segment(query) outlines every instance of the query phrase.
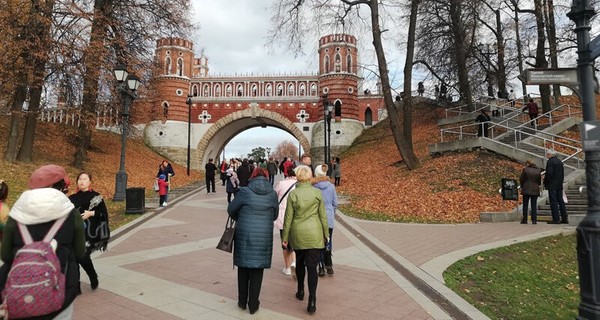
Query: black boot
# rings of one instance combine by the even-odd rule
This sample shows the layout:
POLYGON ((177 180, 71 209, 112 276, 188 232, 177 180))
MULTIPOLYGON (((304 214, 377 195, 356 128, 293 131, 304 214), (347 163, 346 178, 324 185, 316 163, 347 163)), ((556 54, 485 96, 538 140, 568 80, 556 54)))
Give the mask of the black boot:
POLYGON ((312 296, 309 296, 309 300, 307 308, 307 311, 311 314, 313 314, 315 311, 316 313, 316 297, 312 296))
POLYGON ((96 290, 98 288, 99 284, 98 278, 97 276, 95 277, 90 277, 90 282, 91 288, 92 290, 96 290))
POLYGON ((324 268, 322 264, 319 264, 318 269, 318 276, 321 277, 325 276, 326 273, 325 272, 324 268))
POLYGON ((298 300, 302 301, 304 298, 304 290, 298 290, 295 295, 298 300))
POLYGON ((524 216, 520 223, 523 224, 527 224, 527 216, 524 216))

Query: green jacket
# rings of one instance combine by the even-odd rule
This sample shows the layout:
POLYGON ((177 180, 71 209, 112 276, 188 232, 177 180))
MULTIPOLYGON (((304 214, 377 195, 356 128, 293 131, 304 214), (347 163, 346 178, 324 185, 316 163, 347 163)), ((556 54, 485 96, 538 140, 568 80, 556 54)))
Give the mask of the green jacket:
POLYGON ((327 217, 324 202, 320 190, 314 188, 310 182, 303 182, 296 185, 295 189, 290 192, 287 201, 287 205, 285 214, 282 241, 289 241, 294 249, 302 250, 305 249, 316 249, 325 248, 324 239, 328 237, 329 233, 327 221, 327 217))

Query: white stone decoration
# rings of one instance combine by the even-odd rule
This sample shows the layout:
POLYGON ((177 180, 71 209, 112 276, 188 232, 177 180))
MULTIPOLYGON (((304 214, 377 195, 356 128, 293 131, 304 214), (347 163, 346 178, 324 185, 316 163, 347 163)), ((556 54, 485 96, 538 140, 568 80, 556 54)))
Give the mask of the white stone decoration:
POLYGON ((204 124, 208 123, 211 118, 211 115, 205 110, 203 110, 201 114, 198 117, 198 119, 202 121, 203 125, 204 124))
POLYGON ((309 117, 309 115, 303 108, 296 116, 299 122, 304 123, 309 117))

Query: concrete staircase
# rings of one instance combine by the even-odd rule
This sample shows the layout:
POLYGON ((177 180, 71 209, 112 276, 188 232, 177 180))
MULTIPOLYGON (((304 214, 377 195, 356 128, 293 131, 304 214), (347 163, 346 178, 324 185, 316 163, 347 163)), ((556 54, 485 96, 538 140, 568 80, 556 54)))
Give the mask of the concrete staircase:
MULTIPOLYGON (((205 187, 205 182, 197 182, 192 184, 176 188, 170 189, 168 201, 170 203, 180 197, 189 193, 189 192, 202 190, 200 189, 205 187)), ((157 192, 153 193, 153 195, 147 198, 145 203, 146 205, 146 209, 153 209, 158 207, 159 203, 159 197, 157 192)))
MULTIPOLYGON (((522 162, 532 160, 539 167, 543 169, 547 160, 545 154, 547 144, 552 144, 559 134, 581 122, 580 118, 572 116, 555 122, 551 125, 538 125, 536 130, 523 122, 520 110, 504 111, 503 116, 492 118, 492 128, 490 138, 476 137, 465 132, 472 132, 473 123, 461 126, 459 130, 455 128, 447 129, 451 133, 460 132, 459 139, 435 144, 429 146, 430 154, 440 154, 446 152, 483 148, 522 162), (470 131, 465 127, 471 126, 470 131)), ((567 209, 570 225, 577 225, 587 211, 587 193, 580 192, 580 188, 585 185, 584 163, 579 157, 561 153, 557 155, 565 165, 565 190, 568 200, 567 209)), ((538 215, 540 221, 547 221, 551 220, 550 208, 547 196, 543 194, 538 200, 538 215)), ((462 114, 454 119, 447 119, 438 123, 441 125, 464 122, 468 119, 475 119, 477 112, 469 114, 462 114)), ((522 205, 517 210, 522 210, 522 205)), ((572 149, 574 154, 576 149, 572 149)))

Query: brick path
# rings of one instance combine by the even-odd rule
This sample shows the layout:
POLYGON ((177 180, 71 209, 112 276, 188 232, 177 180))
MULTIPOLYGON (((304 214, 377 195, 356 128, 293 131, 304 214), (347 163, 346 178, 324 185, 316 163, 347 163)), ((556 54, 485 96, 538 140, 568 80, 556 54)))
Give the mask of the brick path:
POLYGON ((295 299, 295 282, 281 272, 283 266, 278 231, 275 235, 272 268, 265 271, 260 299, 260 310, 253 316, 237 307, 237 271, 232 269, 232 255, 214 248, 223 230, 226 218, 226 195, 222 186, 217 186, 218 193, 207 195, 203 189, 171 202, 144 223, 120 234, 118 229, 107 253, 96 255, 94 262, 99 274, 100 288, 93 293, 89 288, 87 276, 82 272, 82 295, 76 300, 74 319, 301 319, 450 319, 452 318, 397 271, 361 242, 361 237, 367 238, 474 319, 487 318, 444 286, 440 276, 446 266, 466 255, 495 246, 565 231, 565 227, 553 225, 521 225, 517 223, 450 225, 432 225, 402 224, 359 221, 340 214, 339 218, 361 234, 354 234, 338 223, 333 236, 334 249, 333 253, 335 276, 320 277, 317 294, 317 312, 311 316, 306 312, 306 301, 300 302, 295 299))

